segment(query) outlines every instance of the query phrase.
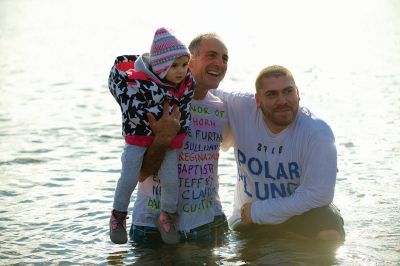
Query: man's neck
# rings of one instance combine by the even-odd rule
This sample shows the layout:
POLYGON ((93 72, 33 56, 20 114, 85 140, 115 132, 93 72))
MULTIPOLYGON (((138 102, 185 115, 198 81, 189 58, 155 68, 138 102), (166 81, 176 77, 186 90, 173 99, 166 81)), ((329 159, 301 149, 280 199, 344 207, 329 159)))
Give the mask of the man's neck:
POLYGON ((208 89, 197 86, 196 87, 194 93, 193 99, 196 100, 203 100, 206 96, 208 92, 208 89))

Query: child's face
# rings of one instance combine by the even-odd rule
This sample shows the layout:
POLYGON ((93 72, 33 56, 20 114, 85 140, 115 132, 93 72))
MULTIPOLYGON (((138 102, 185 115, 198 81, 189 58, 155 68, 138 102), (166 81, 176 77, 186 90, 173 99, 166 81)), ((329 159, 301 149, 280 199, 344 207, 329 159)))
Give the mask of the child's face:
POLYGON ((172 64, 167 73, 165 77, 166 80, 175 85, 179 84, 186 76, 188 69, 189 56, 183 56, 178 58, 172 63, 172 64))

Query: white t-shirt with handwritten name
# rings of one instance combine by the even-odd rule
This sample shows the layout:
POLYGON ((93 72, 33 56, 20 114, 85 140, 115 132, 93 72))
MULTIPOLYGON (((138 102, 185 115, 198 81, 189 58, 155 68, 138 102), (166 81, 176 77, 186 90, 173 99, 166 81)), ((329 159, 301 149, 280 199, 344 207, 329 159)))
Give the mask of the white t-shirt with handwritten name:
MULTIPOLYGON (((178 161, 179 192, 178 205, 178 230, 184 231, 188 231, 199 226, 212 222, 215 216, 223 214, 222 208, 218 193, 219 184, 218 167, 219 150, 228 121, 226 106, 221 100, 209 92, 203 100, 193 100, 191 106, 191 122, 190 129, 185 139, 183 147, 177 151, 178 161)), ((160 197, 161 189, 158 177, 149 177, 143 183, 139 183, 136 200, 134 205, 132 221, 134 225, 155 227, 155 219, 158 217, 160 208, 160 197)))
POLYGON ((252 202, 251 215, 253 222, 259 224, 279 224, 293 216, 301 214, 311 209, 329 204, 333 201, 337 167, 337 155, 334 136, 330 127, 322 120, 316 117, 306 108, 300 107, 295 120, 289 127, 277 134, 272 133, 265 124, 262 112, 256 105, 254 94, 246 93, 232 93, 219 90, 214 92, 227 104, 230 124, 234 140, 234 149, 238 172, 238 176, 234 199, 233 213, 229 220, 230 224, 233 228, 241 222, 240 209, 244 203, 252 202))

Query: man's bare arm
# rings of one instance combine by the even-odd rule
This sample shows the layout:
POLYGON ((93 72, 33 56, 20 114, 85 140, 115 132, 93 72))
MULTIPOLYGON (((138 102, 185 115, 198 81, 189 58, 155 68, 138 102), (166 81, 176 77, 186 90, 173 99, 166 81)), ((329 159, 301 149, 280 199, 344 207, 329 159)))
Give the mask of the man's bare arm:
POLYGON ((169 113, 169 101, 164 101, 163 106, 163 114, 161 118, 157 121, 151 113, 146 114, 149 120, 150 126, 155 135, 155 138, 151 145, 148 148, 144 156, 140 174, 139 181, 142 182, 148 177, 157 174, 159 170, 164 159, 166 153, 172 140, 177 134, 180 129, 180 118, 181 114, 176 106, 170 114, 169 113))

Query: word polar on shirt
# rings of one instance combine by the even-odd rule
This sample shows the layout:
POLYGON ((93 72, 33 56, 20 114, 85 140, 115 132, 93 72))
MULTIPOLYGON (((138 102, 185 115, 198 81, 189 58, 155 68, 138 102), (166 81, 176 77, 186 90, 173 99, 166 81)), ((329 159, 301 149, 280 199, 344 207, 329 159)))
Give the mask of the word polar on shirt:
POLYGON ((262 161, 258 158, 254 157, 247 157, 245 153, 239 149, 237 150, 238 172, 239 178, 238 180, 243 182, 243 187, 244 193, 250 197, 255 197, 259 200, 263 200, 271 198, 285 197, 291 195, 299 185, 298 180, 300 179, 299 164, 296 162, 286 162, 288 163, 279 162, 275 173, 270 173, 269 161, 262 161), (254 187, 254 192, 249 190, 249 186, 254 187), (245 173, 249 173, 252 177, 251 180, 245 173), (249 184, 250 180, 254 182, 253 184, 249 184), (255 177, 263 177, 261 179, 255 177))

